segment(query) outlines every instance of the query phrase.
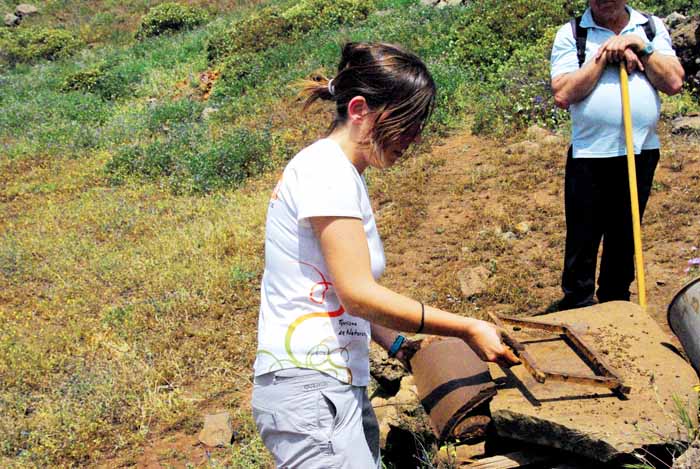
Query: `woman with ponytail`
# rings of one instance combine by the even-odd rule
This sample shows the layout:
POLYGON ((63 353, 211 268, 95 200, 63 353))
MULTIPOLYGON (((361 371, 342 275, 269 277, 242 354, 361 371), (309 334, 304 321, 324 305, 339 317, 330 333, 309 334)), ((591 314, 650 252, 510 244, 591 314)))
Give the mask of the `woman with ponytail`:
POLYGON ((304 82, 305 109, 317 101, 329 101, 335 104, 335 115, 326 136, 304 149, 289 162, 272 195, 267 214, 265 249, 265 269, 262 281, 255 379, 252 404, 257 428, 280 468, 380 468, 378 424, 366 393, 369 377, 369 342, 371 338, 408 366, 408 358, 415 344, 396 331, 460 337, 483 359, 508 366, 518 360, 501 342, 499 331, 490 323, 442 311, 383 287, 378 281, 385 267, 385 257, 363 176, 366 167, 389 168, 400 159, 410 145, 418 140, 435 104, 435 84, 427 68, 417 56, 397 46, 379 43, 351 43, 344 45, 336 76, 304 82))

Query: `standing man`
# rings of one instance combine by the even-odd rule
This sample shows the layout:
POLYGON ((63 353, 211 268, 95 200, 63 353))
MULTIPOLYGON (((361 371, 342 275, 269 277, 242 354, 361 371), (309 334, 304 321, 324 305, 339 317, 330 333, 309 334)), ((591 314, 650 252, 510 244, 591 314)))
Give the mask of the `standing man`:
POLYGON ((554 42, 551 58, 552 87, 556 105, 570 109, 572 121, 572 143, 568 152, 565 177, 565 210, 567 230, 562 287, 564 296, 557 305, 558 310, 594 305, 596 259, 602 237, 603 247, 597 294, 598 302, 630 299, 629 287, 634 279, 634 251, 625 141, 621 101, 619 62, 625 61, 629 77, 635 156, 640 210, 643 215, 659 157, 659 143, 656 127, 660 112, 659 90, 671 96, 682 89, 684 71, 674 52, 669 34, 660 19, 645 15, 627 6, 625 0, 589 0, 589 6, 581 18, 560 28, 554 42))

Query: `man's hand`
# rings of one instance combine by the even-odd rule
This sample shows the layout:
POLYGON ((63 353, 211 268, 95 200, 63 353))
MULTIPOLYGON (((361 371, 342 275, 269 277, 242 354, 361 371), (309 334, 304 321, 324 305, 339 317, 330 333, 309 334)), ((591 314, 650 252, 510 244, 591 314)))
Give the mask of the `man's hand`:
POLYGON ((623 60, 626 62, 626 68, 629 75, 635 70, 644 71, 644 65, 635 52, 642 49, 645 45, 643 39, 639 36, 635 34, 628 34, 626 35, 617 35, 610 38, 599 48, 595 58, 596 61, 600 60, 604 60, 610 63, 617 63, 623 60))

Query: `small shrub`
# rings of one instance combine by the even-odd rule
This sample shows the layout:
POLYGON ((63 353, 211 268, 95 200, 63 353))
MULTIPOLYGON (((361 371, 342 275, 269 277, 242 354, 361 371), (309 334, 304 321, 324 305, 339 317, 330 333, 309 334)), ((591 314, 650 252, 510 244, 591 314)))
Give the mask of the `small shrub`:
POLYGON ((330 2, 323 0, 302 0, 292 7, 285 11, 282 15, 285 19, 291 23, 296 31, 303 32, 318 29, 323 29, 335 27, 346 24, 351 24, 357 21, 365 19, 374 10, 374 2, 367 0, 337 0, 330 2))
POLYGON ((271 139, 268 131, 257 131, 241 128, 232 131, 214 142, 208 140, 195 130, 184 130, 175 132, 148 144, 138 144, 121 148, 105 167, 112 184, 119 184, 129 175, 149 179, 166 178, 174 192, 209 192, 214 189, 239 185, 248 178, 259 174, 271 166, 271 139))
POLYGON ((261 53, 241 53, 226 58, 221 67, 221 75, 214 86, 214 93, 216 97, 227 96, 238 96, 265 83, 275 71, 283 68, 287 65, 277 56, 261 53))
POLYGON ((207 20, 207 13, 202 9, 173 2, 166 2, 152 8, 142 19, 139 27, 136 33, 136 38, 140 40, 149 37, 160 35, 164 33, 190 29, 202 24, 207 20))
POLYGON ((688 16, 700 13, 700 7, 698 4, 697 0, 642 0, 634 3, 633 5, 636 9, 649 12, 661 17, 664 17, 673 12, 677 12, 688 16))
POLYGON ((210 39, 207 48, 209 62, 215 62, 234 54, 241 53, 257 52, 267 49, 290 35, 292 31, 292 24, 280 15, 277 10, 267 6, 249 17, 233 24, 230 28, 214 33, 210 39))
POLYGON ((194 155, 189 164, 193 182, 193 189, 198 192, 208 192, 219 187, 226 187, 237 186, 250 177, 260 174, 271 166, 271 139, 268 131, 255 131, 239 127, 200 153, 194 155))
POLYGON ((576 12, 566 0, 517 0, 509 2, 503 2, 496 0, 487 0, 480 2, 474 2, 469 5, 469 13, 453 26, 450 39, 451 47, 450 58, 457 64, 494 70, 517 49, 540 39, 547 28, 563 24, 576 12))
POLYGON ((68 75, 61 86, 61 91, 67 92, 72 91, 82 91, 96 94, 106 100, 114 99, 125 96, 128 90, 128 82, 125 74, 119 71, 113 69, 103 64, 96 66, 78 71, 78 72, 68 75))
POLYGON ((294 35, 301 35, 313 30, 333 28, 365 19, 375 9, 371 0, 338 0, 331 2, 324 0, 304 0, 283 11, 273 7, 265 7, 247 18, 237 22, 227 29, 214 33, 210 39, 207 50, 210 64, 235 54, 259 52, 265 50, 294 35))
POLYGON ((41 59, 53 60, 69 56, 77 50, 81 44, 74 34, 67 30, 38 27, 12 29, 11 32, 0 35, 0 58, 13 65, 17 63, 31 63, 41 59))
POLYGON ((196 121, 201 114, 203 107, 202 103, 187 99, 182 99, 175 101, 162 103, 155 106, 149 111, 147 118, 147 127, 150 131, 154 132, 182 123, 196 121))

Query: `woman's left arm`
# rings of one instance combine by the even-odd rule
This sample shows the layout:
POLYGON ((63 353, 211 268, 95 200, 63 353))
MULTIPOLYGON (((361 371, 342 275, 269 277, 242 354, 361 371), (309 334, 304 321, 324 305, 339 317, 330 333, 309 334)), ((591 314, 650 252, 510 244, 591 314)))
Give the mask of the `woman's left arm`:
MULTIPOLYGON (((395 341, 400 334, 398 331, 370 322, 372 339, 374 341, 388 352, 395 341)), ((396 353, 394 358, 398 359, 407 371, 411 371, 410 360, 417 350, 420 349, 421 340, 414 340, 406 338, 399 349, 396 353)))

